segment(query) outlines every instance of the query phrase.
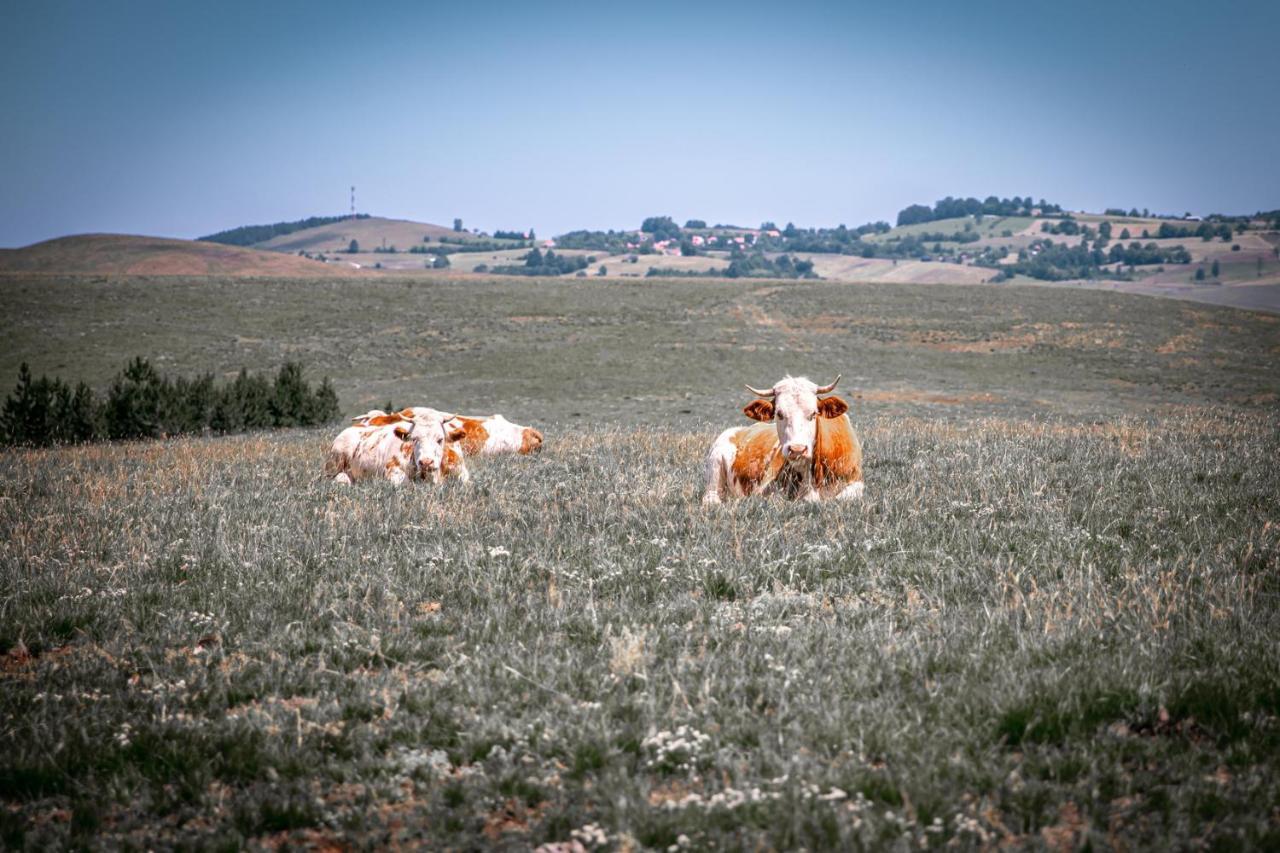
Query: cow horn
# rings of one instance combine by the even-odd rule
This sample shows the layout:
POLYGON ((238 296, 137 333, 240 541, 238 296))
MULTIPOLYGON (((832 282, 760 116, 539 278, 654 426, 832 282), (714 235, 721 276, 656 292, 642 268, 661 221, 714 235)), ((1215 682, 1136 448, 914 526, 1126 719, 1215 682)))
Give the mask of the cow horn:
POLYGON ((442 423, 446 423, 456 418, 458 416, 454 413, 441 413, 440 416, 442 423))
POLYGON ((754 388, 752 386, 743 384, 747 389, 758 397, 762 397, 771 398, 775 396, 775 392, 771 389, 767 390, 762 390, 754 388))
POLYGON ((834 380, 828 385, 819 387, 815 390, 817 394, 824 394, 832 392, 843 375, 838 374, 835 380, 834 380))

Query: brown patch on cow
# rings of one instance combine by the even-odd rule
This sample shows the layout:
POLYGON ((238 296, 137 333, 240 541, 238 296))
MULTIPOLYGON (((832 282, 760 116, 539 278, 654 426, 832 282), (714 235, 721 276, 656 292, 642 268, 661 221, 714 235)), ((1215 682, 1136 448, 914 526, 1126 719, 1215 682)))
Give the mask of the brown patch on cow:
POLYGON ((365 425, 377 427, 397 423, 412 419, 404 417, 401 413, 392 413, 390 414, 376 416, 367 420, 365 425))
POLYGON ((414 412, 412 408, 406 408, 401 410, 398 414, 405 419, 412 419, 414 416, 414 412))
POLYGON ((743 412, 751 419, 764 422, 772 420, 774 416, 774 406, 772 402, 764 399, 756 399, 743 408, 743 412))
POLYGON ((481 452, 489 436, 481 419, 458 416, 454 420, 465 435, 460 439, 463 451, 467 455, 476 455, 481 452))
POLYGON ((465 461, 463 456, 455 446, 451 445, 446 445, 442 458, 441 469, 442 475, 446 477, 454 476, 458 475, 465 466, 465 461))
POLYGON ((390 471, 400 467, 400 461, 394 458, 392 458, 386 462, 384 466, 389 473, 390 471))
POLYGON ((820 488, 827 484, 856 482, 862 479, 862 452, 859 440, 854 432, 847 416, 842 414, 835 418, 821 417, 817 422, 814 455, 814 484, 820 488))
POLYGON ((774 479, 783 466, 784 461, 780 451, 776 429, 772 424, 762 423, 745 429, 732 436, 731 441, 736 449, 732 466, 734 484, 739 492, 747 494, 774 479))
POLYGON ((405 441, 401 443, 400 454, 407 459, 412 456, 413 446, 413 442, 409 441, 405 441))
POLYGON ((536 451, 540 451, 544 438, 541 432, 532 428, 525 428, 522 432, 522 441, 519 453, 526 455, 536 451))
POLYGON ((848 404, 842 399, 838 397, 828 397, 819 399, 817 409, 820 416, 829 419, 838 417, 844 414, 848 411, 848 404))

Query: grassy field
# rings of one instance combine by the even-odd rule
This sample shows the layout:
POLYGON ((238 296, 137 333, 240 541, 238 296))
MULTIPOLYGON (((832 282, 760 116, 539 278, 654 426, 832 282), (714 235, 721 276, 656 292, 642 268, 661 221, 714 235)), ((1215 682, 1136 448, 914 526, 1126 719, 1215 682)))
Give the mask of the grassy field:
POLYGON ((431 245, 438 245, 441 238, 467 241, 488 240, 466 231, 458 232, 440 225, 380 217, 369 217, 360 219, 348 219, 327 225, 302 230, 279 236, 258 244, 256 248, 292 253, 303 251, 312 253, 325 252, 345 252, 351 240, 356 239, 364 253, 370 253, 374 248, 395 246, 401 252, 424 243, 424 237, 431 237, 431 245))
POLYGON ((207 279, 0 280, 0 378, 11 383, 24 359, 37 371, 105 387, 129 356, 146 355, 163 371, 210 371, 230 378, 243 367, 275 369, 285 359, 301 360, 314 378, 331 375, 344 405, 355 413, 384 402, 435 401, 473 411, 493 411, 565 425, 583 421, 703 424, 737 416, 742 382, 767 383, 785 374, 845 374, 842 391, 899 396, 903 405, 884 403, 886 412, 974 415, 961 407, 922 410, 910 404, 917 395, 948 394, 989 400, 977 414, 1100 416, 1164 406, 1274 403, 1280 318, 1123 294, 1002 285, 959 288, 908 284, 683 280, 368 278, 327 281, 207 279))
POLYGON ((337 489, 319 478, 330 430, 0 453, 0 847, 421 846, 518 849, 577 839, 585 849, 826 849, 978 846, 1255 848, 1280 845, 1280 470, 1280 317, 1119 294, 1042 288, 689 281, 343 281, 139 280, 4 282, 0 367, 12 373, 18 360, 100 385, 128 355, 148 355, 170 371, 272 366, 291 356, 332 375, 352 412, 383 398, 499 410, 548 434, 540 457, 476 460, 470 486, 337 489), (867 500, 814 507, 765 498, 702 509, 700 459, 717 429, 742 421, 743 381, 765 385, 788 371, 841 380, 867 453, 867 500))
POLYGON ((1030 217, 1003 217, 985 216, 982 222, 975 224, 972 217, 960 217, 896 227, 885 233, 868 235, 862 239, 868 242, 884 242, 891 239, 930 233, 957 234, 965 230, 972 230, 984 237, 997 237, 1005 230, 1011 230, 1015 234, 1027 228, 1034 220, 1030 217))

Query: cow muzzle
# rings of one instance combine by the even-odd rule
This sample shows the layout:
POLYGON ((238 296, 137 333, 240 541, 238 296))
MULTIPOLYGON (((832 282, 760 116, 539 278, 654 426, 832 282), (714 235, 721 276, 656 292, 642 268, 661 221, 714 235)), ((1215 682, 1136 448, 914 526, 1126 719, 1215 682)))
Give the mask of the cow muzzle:
POLYGON ((806 458, 811 454, 808 445, 798 444, 788 444, 785 450, 785 454, 788 460, 794 461, 806 458))

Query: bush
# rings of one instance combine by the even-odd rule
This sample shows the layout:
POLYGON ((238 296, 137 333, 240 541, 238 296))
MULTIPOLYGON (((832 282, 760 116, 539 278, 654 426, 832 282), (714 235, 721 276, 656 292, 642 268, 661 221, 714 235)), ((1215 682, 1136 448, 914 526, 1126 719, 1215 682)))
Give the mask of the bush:
POLYGON ((327 376, 314 391, 304 378, 301 364, 286 361, 273 381, 262 375, 251 375, 243 370, 233 382, 219 386, 211 374, 173 379, 160 375, 146 359, 134 358, 113 380, 102 402, 84 382, 72 387, 61 379, 33 378, 26 362, 20 368, 17 386, 0 407, 0 442, 8 445, 41 446, 89 442, 94 440, 152 438, 204 432, 228 433, 261 428, 317 425, 335 420, 341 414, 337 395, 327 376))

